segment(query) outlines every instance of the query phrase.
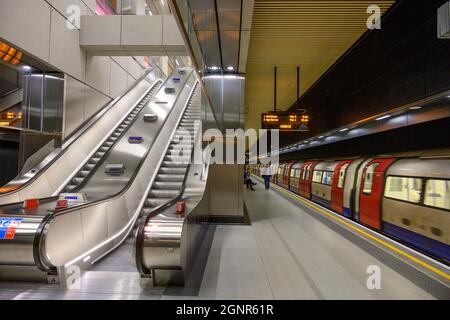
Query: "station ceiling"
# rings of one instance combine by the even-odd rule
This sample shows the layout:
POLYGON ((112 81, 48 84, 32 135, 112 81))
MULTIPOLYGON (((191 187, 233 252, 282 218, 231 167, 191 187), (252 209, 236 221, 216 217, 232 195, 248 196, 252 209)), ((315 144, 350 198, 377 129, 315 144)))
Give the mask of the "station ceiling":
POLYGON ((273 67, 278 66, 277 97, 277 109, 287 110, 296 100, 296 67, 300 66, 301 95, 306 92, 367 30, 367 19, 372 15, 366 11, 370 5, 378 5, 383 15, 395 2, 395 0, 380 1, 374 0, 303 0, 281 1, 255 0, 246 74, 246 128, 260 128, 261 113, 274 109, 273 86, 273 67))

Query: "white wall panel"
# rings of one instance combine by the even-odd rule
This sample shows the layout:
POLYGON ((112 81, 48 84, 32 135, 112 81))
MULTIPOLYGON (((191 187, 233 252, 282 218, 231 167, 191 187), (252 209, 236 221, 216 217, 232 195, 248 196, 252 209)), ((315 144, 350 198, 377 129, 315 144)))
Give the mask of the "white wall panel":
POLYGON ((150 45, 161 45, 162 43, 163 32, 162 28, 163 24, 163 16, 122 16, 122 41, 116 43, 120 43, 123 45, 143 45, 141 46, 150 45), (138 29, 141 32, 137 32, 138 29), (147 30, 144 33, 143 30, 147 30))
POLYGON ((126 71, 119 65, 113 60, 111 62, 111 68, 110 89, 110 96, 114 97, 114 98, 118 96, 126 89, 127 85, 128 75, 126 71))
POLYGON ((88 7, 91 11, 93 13, 95 12, 96 8, 96 0, 82 0, 88 7))
POLYGON ((110 79, 111 61, 111 57, 103 57, 93 56, 87 55, 86 68, 86 82, 93 87, 97 89, 104 94, 109 95, 110 89, 110 79))
MULTIPOLYGON (((90 10, 84 2, 80 0, 51 0, 51 3, 54 8, 67 19, 69 19, 72 14, 73 14, 71 10, 67 10, 72 8, 72 6, 77 6, 80 10, 81 15, 86 15, 90 14, 90 10)), ((80 27, 79 18, 78 20, 78 24, 76 24, 76 26, 79 30, 80 27)))
POLYGON ((53 66, 78 79, 83 81, 85 76, 85 60, 86 53, 79 47, 79 30, 67 28, 67 20, 56 11, 53 8, 51 14, 52 19, 51 21, 50 52, 50 57, 49 61, 53 66))
POLYGON ((101 106, 102 100, 102 94, 89 87, 85 87, 85 94, 84 113, 84 118, 85 120, 90 118, 94 113, 98 111, 101 106))
MULTIPOLYGON (((93 15, 96 7, 96 0, 0 0, 0 36, 13 45, 58 69, 66 74, 64 122, 64 136, 68 135, 108 102, 112 96, 116 96, 132 85, 143 73, 142 67, 130 56, 113 57, 94 57, 87 54, 80 47, 80 34, 79 30, 67 27, 68 19, 71 13, 68 9, 71 5, 79 6, 82 15, 93 15)), ((100 41, 108 41, 108 37, 120 39, 120 17, 107 17, 101 24, 101 29, 109 34, 100 41), (111 23, 113 27, 104 26, 111 23)), ((152 22, 138 21, 136 25, 125 26, 129 41, 133 42, 133 28, 138 27, 143 23, 145 28, 152 27, 152 22)), ((149 29, 149 41, 154 38, 162 42, 162 30, 149 29)), ((138 57, 139 61, 143 64, 143 57, 138 57)))
POLYGON ((44 61, 48 61, 49 55, 50 21, 50 7, 45 1, 39 0, 0 0, 0 37, 8 41, 44 61))
POLYGON ((66 77, 66 81, 65 85, 66 89, 65 100, 64 129, 67 136, 69 134, 80 125, 84 122, 84 84, 70 77, 66 77))

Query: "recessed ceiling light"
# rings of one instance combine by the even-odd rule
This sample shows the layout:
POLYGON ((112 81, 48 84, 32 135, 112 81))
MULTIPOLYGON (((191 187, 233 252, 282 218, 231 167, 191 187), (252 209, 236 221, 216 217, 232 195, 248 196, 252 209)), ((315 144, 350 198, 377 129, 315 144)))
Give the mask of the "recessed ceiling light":
POLYGON ((344 132, 350 130, 348 128, 344 128, 340 130, 338 131, 340 132, 344 132))
POLYGON ((233 71, 234 69, 234 67, 232 66, 228 66, 227 69, 229 71, 233 71))
POLYGON ((414 106, 409 108, 411 110, 419 110, 423 108, 420 106, 414 106))
POLYGON ((219 70, 219 67, 215 66, 211 66, 210 69, 216 71, 214 70, 219 70))
POLYGON ((24 65, 26 66, 22 66, 22 70, 27 71, 31 71, 32 68, 30 66, 24 65))
POLYGON ((320 136, 317 138, 321 139, 325 137, 324 136, 320 136))

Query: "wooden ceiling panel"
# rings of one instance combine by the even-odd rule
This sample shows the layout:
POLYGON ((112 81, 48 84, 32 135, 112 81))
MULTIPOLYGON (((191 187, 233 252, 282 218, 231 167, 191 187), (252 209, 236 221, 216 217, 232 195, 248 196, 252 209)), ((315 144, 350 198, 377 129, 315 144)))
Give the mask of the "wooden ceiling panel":
POLYGON ((372 0, 315 0, 277 1, 255 0, 246 75, 246 128, 260 128, 261 113, 273 109, 273 67, 278 66, 278 93, 277 106, 281 109, 286 109, 296 101, 296 67, 301 66, 301 92, 305 93, 367 30, 367 19, 372 15, 366 12, 369 5, 379 5, 382 15, 394 4, 395 0, 382 1, 372 0))

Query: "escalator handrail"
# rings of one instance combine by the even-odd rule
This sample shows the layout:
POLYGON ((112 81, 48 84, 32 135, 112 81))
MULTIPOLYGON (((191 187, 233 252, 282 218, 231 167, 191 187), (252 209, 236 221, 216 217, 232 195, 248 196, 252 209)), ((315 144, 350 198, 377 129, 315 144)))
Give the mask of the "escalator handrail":
POLYGON ((13 186, 17 184, 21 184, 18 187, 6 192, 0 192, 0 196, 5 196, 14 193, 27 186, 49 168, 53 163, 57 161, 72 144, 82 135, 95 125, 95 124, 106 112, 110 110, 126 95, 151 73, 156 69, 150 68, 129 88, 117 98, 110 102, 97 113, 72 135, 65 141, 62 147, 52 152, 54 154, 52 158, 38 170, 34 169, 41 165, 48 157, 48 156, 33 168, 23 175, 15 178, 4 186, 3 187, 13 186))
POLYGON ((0 98, 2 98, 14 93, 19 91, 23 89, 19 87, 20 88, 16 88, 5 93, 0 95, 0 98))
MULTIPOLYGON (((35 261, 37 266, 43 267, 42 271, 50 271, 45 266, 41 257, 42 240, 46 226, 54 219, 59 216, 72 214, 84 209, 107 202, 120 197, 125 194, 133 183, 136 177, 140 171, 145 159, 147 158, 148 154, 152 149, 156 140, 158 140, 155 138, 143 156, 141 161, 128 181, 127 185, 117 193, 102 199, 83 204, 78 206, 61 210, 47 214, 45 218, 42 221, 35 235, 35 240, 36 244, 34 247, 35 261), (39 260, 37 263, 35 259, 39 260)), ((172 108, 167 115, 158 131, 156 132, 155 137, 158 137, 174 108, 172 108)), ((159 90, 163 90, 164 86, 171 78, 169 76, 161 86, 159 90)), ((172 105, 175 106, 182 93, 182 89, 172 105)), ((186 84, 193 75, 193 70, 186 79, 186 84)), ((174 69, 173 73, 179 69, 174 69)), ((189 102, 190 97, 189 95, 188 100, 189 102)))

